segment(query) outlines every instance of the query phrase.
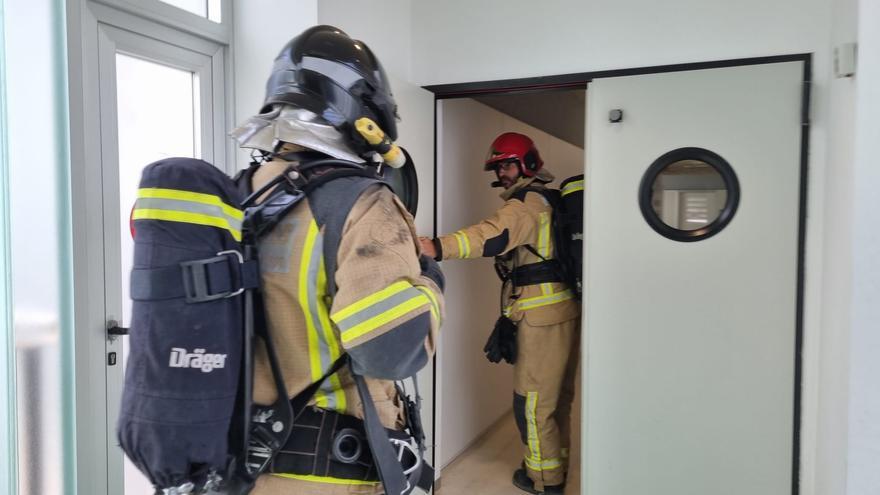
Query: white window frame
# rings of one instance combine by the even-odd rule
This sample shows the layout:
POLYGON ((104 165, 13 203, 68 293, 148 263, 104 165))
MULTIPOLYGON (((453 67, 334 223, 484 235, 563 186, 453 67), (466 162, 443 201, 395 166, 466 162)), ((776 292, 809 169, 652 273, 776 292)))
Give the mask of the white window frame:
POLYGON ((90 0, 90 3, 102 4, 133 15, 139 18, 149 20, 223 44, 229 45, 232 38, 232 0, 221 0, 221 22, 219 23, 213 21, 159 0, 90 0))
POLYGON ((121 388, 121 381, 106 371, 107 352, 115 348, 106 339, 106 320, 121 307, 121 299, 107 266, 118 266, 120 236, 118 222, 103 221, 104 205, 118 204, 118 192, 102 184, 103 179, 111 184, 118 171, 115 71, 116 51, 200 73, 200 82, 211 80, 210 89, 201 82, 200 99, 203 158, 229 173, 235 171, 235 147, 226 135, 233 125, 232 57, 230 43, 232 36, 232 0, 222 0, 222 23, 217 23, 157 0, 67 0, 67 29, 70 106, 71 176, 75 345, 76 493, 95 495, 117 495, 123 485, 123 466, 114 433, 116 412, 106 407, 109 394, 121 388), (167 50, 169 44, 185 50, 167 50), (202 116, 211 113, 209 122, 202 116))

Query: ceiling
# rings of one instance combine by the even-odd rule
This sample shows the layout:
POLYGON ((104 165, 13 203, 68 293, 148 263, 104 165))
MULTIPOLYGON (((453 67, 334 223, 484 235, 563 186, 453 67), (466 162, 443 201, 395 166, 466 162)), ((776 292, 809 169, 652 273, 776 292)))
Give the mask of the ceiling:
POLYGON ((514 118, 546 132, 551 135, 580 148, 584 149, 586 91, 582 88, 576 89, 547 90, 539 92, 515 93, 479 96, 474 99, 514 118))

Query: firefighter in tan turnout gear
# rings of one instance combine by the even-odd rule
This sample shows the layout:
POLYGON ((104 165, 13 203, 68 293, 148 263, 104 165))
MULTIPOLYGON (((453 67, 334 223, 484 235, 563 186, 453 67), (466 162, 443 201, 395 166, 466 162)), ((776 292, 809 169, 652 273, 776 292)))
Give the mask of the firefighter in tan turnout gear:
POLYGON ((513 404, 515 416, 524 446, 524 459, 521 468, 514 472, 513 482, 518 488, 531 493, 563 493, 567 470, 570 439, 570 416, 579 348, 579 303, 566 285, 555 266, 550 204, 541 191, 554 177, 542 167, 542 161, 531 139, 521 134, 505 132, 493 142, 484 168, 495 172, 498 180, 492 185, 503 187, 504 204, 490 217, 476 224, 434 239, 420 238, 423 251, 439 260, 485 257, 496 257, 496 266, 504 282, 502 288, 503 314, 486 348, 487 356, 496 363, 501 357, 514 363, 515 385, 513 404))
MULTIPOLYGON (((417 417, 394 382, 415 374, 432 355, 443 311, 443 276, 434 260, 420 255, 412 217, 385 183, 361 177, 346 177, 329 181, 309 193, 259 244, 265 314, 280 361, 289 397, 293 400, 312 384, 322 383, 309 401, 310 406, 296 421, 289 440, 251 491, 257 495, 380 493, 384 490, 364 437, 365 405, 355 375, 363 376, 378 417, 392 439, 409 440, 417 417), (344 354, 350 363, 321 381, 344 354)), ((267 86, 267 98, 262 111, 232 133, 241 146, 261 151, 265 161, 248 171, 253 192, 281 176, 321 178, 343 169, 369 169, 364 159, 388 151, 388 146, 372 146, 358 128, 367 120, 369 129, 379 128, 392 142, 396 135, 396 107, 381 65, 366 45, 329 26, 317 26, 294 38, 279 54, 267 86)), ((253 401, 268 405, 277 397, 265 352, 257 352, 253 401)))

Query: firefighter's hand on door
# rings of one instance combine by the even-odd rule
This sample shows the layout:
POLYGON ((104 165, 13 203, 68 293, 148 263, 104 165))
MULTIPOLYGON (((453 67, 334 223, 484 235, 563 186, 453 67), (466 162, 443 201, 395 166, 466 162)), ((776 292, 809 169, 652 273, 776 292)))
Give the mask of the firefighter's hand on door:
POLYGON ((437 254, 435 246, 432 239, 427 237, 420 236, 419 241, 421 253, 433 259, 436 259, 437 254))

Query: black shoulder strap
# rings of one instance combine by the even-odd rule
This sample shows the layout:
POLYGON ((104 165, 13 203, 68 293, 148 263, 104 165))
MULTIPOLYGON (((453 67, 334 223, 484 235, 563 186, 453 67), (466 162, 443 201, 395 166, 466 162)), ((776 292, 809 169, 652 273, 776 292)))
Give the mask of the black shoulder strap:
POLYGON ((527 186, 515 192, 515 193, 510 197, 524 202, 525 195, 529 192, 534 192, 540 194, 549 202, 551 207, 555 209, 559 207, 559 203, 560 195, 559 190, 543 187, 537 187, 527 186))
POLYGON ((546 189, 530 186, 526 186, 514 192, 511 196, 512 199, 516 199, 523 202, 525 197, 528 192, 535 192, 540 194, 545 195, 546 189))
MULTIPOLYGON (((352 208, 360 196, 373 184, 386 184, 377 178, 361 177, 348 177, 323 184, 309 194, 310 206, 318 224, 324 226, 323 245, 328 294, 332 298, 336 292, 335 277, 338 251, 344 225, 352 208)), ((379 476, 386 494, 403 495, 411 493, 417 485, 408 479, 389 440, 388 434, 381 422, 363 376, 357 374, 351 371, 363 405, 365 431, 379 476)))
POLYGON ((309 202, 318 225, 324 227, 323 234, 323 249, 328 295, 332 297, 336 294, 335 274, 337 266, 337 257, 342 235, 343 228, 350 212, 360 196, 371 186, 385 183, 376 177, 349 176, 326 182, 309 191, 309 202))
POLYGON ((233 177, 233 182, 234 182, 242 200, 250 195, 252 191, 251 185, 253 176, 257 169, 259 168, 260 164, 256 162, 253 162, 249 164, 248 168, 241 170, 233 177))

